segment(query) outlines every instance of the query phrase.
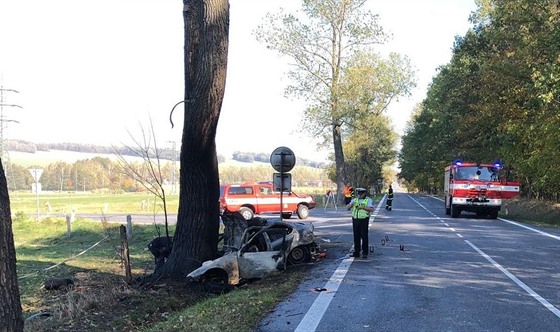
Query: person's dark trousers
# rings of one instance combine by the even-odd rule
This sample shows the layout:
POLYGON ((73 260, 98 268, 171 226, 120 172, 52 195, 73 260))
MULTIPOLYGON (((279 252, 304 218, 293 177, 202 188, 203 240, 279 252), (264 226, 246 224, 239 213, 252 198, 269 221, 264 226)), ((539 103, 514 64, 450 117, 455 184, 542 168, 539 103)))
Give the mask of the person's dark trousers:
POLYGON ((369 247, 368 229, 369 225, 369 217, 363 219, 359 219, 353 218, 353 224, 354 246, 354 255, 357 256, 360 252, 360 248, 362 251, 362 255, 368 255, 369 247))

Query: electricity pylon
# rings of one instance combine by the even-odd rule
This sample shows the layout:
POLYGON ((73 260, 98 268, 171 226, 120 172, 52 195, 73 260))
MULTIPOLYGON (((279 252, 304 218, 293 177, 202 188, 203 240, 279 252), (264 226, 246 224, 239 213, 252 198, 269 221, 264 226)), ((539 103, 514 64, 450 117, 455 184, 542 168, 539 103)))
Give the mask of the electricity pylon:
MULTIPOLYGON (((4 107, 10 107, 22 108, 21 106, 14 104, 8 104, 4 102, 4 93, 7 92, 19 93, 18 91, 11 89, 6 89, 0 84, 0 160, 2 161, 2 165, 8 173, 7 165, 11 168, 11 164, 9 161, 9 155, 5 147, 5 139, 4 134, 7 127, 8 122, 14 122, 18 123, 18 121, 9 119, 4 115, 4 107)), ((13 189, 15 190, 15 181, 13 178, 13 172, 11 172, 12 177, 7 175, 8 178, 12 178, 13 189)))

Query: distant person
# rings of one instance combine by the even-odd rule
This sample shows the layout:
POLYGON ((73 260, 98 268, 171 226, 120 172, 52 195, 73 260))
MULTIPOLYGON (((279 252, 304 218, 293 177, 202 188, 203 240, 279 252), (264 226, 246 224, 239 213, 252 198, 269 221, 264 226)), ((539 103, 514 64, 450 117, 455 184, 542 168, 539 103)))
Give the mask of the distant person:
POLYGON ((391 211, 392 209, 393 193, 393 189, 391 184, 390 183, 388 190, 388 192, 386 202, 386 210, 391 211))
POLYGON ((326 198, 325 205, 324 209, 326 210, 330 202, 332 204, 336 211, 337 211, 337 206, 335 198, 334 191, 331 189, 329 189, 326 193, 326 198))
POLYGON ((345 197, 345 204, 349 204, 352 199, 352 198, 354 191, 353 187, 349 184, 348 183, 345 187, 344 195, 345 197))
POLYGON ((366 188, 356 188, 356 197, 352 199, 346 206, 347 210, 352 210, 352 219, 354 242, 354 252, 352 256, 356 258, 360 257, 360 249, 362 253, 362 258, 367 258, 369 250, 369 241, 368 232, 370 215, 374 210, 374 204, 372 199, 366 196, 366 188))

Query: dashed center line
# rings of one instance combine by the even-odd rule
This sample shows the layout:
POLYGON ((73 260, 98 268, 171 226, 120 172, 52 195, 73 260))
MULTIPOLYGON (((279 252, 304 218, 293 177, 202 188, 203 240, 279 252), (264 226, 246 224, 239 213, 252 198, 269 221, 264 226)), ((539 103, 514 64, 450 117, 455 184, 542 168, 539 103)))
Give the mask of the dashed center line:
MULTIPOLYGON (((499 264, 483 251, 476 246, 468 240, 465 239, 464 241, 495 267, 499 270, 516 284, 539 302, 546 308, 558 317, 560 318, 560 310, 554 306, 524 283, 520 280, 514 275, 506 269, 499 264)), ((463 238, 463 236, 447 223, 444 220, 437 216, 416 200, 410 196, 407 196, 412 200, 421 207, 440 221, 457 235, 458 237, 463 238)), ((500 219, 506 222, 511 223, 516 225, 542 234, 556 239, 560 239, 560 237, 555 236, 511 221, 500 219)))

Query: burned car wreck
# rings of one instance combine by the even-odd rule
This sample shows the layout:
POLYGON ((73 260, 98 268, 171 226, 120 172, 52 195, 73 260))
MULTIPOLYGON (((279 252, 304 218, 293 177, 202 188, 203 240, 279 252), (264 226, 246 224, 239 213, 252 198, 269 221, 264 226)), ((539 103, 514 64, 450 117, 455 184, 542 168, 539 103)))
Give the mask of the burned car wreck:
POLYGON ((319 249, 313 233, 313 225, 309 223, 272 221, 261 218, 256 218, 246 221, 237 213, 221 216, 225 226, 223 248, 223 256, 216 259, 204 262, 202 266, 188 274, 187 278, 192 282, 199 282, 208 292, 217 293, 226 291, 233 286, 239 285, 253 279, 258 279, 279 270, 285 270, 287 266, 309 262, 319 256, 319 249))

